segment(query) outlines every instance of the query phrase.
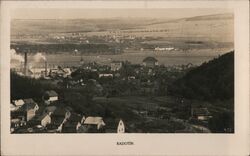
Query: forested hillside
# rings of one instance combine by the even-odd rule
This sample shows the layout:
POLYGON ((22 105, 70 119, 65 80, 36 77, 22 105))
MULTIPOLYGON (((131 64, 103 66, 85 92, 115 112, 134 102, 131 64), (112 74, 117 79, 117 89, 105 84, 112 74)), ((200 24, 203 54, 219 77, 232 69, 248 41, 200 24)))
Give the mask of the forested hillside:
POLYGON ((181 96, 191 99, 195 99, 211 101, 218 100, 225 100, 230 99, 234 97, 234 52, 230 52, 225 54, 206 63, 204 63, 200 66, 194 69, 189 72, 183 77, 175 81, 169 88, 170 94, 181 96))

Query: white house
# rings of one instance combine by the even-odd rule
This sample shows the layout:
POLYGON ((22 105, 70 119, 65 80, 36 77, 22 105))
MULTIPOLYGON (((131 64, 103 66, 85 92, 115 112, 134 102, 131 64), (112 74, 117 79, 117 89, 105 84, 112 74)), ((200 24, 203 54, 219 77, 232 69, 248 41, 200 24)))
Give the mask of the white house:
POLYGON ((155 50, 156 51, 170 51, 175 49, 172 47, 162 47, 164 48, 160 47, 156 47, 155 50))
POLYGON ((44 127, 45 127, 49 124, 51 123, 51 119, 50 115, 45 113, 46 114, 44 114, 37 119, 39 122, 39 124, 43 126, 44 127))
POLYGON ((99 78, 104 77, 113 77, 113 74, 109 74, 107 73, 105 74, 99 74, 99 78))
POLYGON ((19 108, 23 105, 24 105, 24 100, 20 99, 18 100, 14 100, 13 102, 15 106, 19 108))
POLYGON ((125 133, 125 125, 123 121, 121 119, 118 124, 117 131, 117 133, 125 133))
POLYGON ((105 126, 105 124, 102 117, 94 117, 90 116, 86 118, 84 122, 84 125, 91 125, 96 126, 97 130, 98 130, 103 127, 105 126))
POLYGON ((64 73, 65 72, 63 77, 65 77, 70 76, 72 72, 70 68, 63 68, 64 73))

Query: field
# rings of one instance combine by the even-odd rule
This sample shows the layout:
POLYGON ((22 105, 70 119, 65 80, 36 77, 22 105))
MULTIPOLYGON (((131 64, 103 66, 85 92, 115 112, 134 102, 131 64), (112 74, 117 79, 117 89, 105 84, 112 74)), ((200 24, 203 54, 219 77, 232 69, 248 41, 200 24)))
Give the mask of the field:
POLYGON ((190 18, 172 19, 129 18, 113 19, 85 19, 63 20, 12 20, 11 27, 11 42, 12 48, 16 49, 17 53, 21 53, 28 50, 33 53, 40 52, 45 54, 50 64, 70 66, 77 65, 82 55, 85 62, 96 62, 102 64, 109 64, 113 61, 130 61, 131 63, 140 64, 145 57, 152 56, 159 60, 159 64, 170 65, 175 65, 192 63, 198 65, 233 49, 234 32, 233 27, 234 18, 232 14, 220 14, 216 15, 200 16, 190 18), (171 47, 175 50, 169 51, 154 51, 155 47, 171 47), (70 45, 65 48, 66 44, 70 45))
MULTIPOLYGON (((107 131, 113 132, 116 130, 116 126, 120 118, 125 122, 127 127, 128 131, 135 133, 173 133, 185 131, 186 132, 210 132, 208 129, 200 125, 195 125, 188 123, 183 120, 179 118, 182 114, 189 113, 187 112, 177 113, 173 113, 177 107, 181 105, 180 99, 173 97, 169 96, 159 97, 134 97, 128 96, 130 97, 116 97, 107 99, 102 97, 98 97, 94 98, 94 102, 99 104, 104 107, 106 107, 110 110, 112 110, 112 117, 105 117, 105 121, 107 122, 107 131)), ((191 102, 186 99, 185 104, 191 102)), ((197 103, 201 104, 205 102, 198 101, 197 103)))

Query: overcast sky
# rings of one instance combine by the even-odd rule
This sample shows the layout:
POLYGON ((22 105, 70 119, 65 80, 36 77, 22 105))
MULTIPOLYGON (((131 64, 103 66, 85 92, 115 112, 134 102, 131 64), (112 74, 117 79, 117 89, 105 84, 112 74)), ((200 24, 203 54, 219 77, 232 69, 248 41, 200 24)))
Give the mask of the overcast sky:
POLYGON ((17 9, 12 12, 11 15, 13 19, 79 19, 108 18, 125 18, 129 17, 140 18, 170 18, 168 19, 177 18, 190 17, 197 16, 215 14, 231 13, 234 11, 227 9, 39 9, 35 8, 37 9, 17 9))

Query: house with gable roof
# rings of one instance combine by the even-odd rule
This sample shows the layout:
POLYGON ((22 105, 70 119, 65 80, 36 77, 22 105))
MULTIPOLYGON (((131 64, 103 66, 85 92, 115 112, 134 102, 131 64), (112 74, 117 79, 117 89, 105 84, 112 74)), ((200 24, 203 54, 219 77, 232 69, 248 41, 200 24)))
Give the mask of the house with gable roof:
POLYGON ((143 65, 150 68, 153 68, 158 65, 158 60, 153 57, 146 57, 143 61, 143 65))
POLYGON ((104 130, 105 124, 102 117, 98 117, 90 116, 88 117, 84 120, 84 123, 83 124, 80 128, 79 126, 78 132, 81 133, 100 133, 105 132, 105 128, 104 130))
POLYGON ((50 91, 46 91, 44 94, 43 98, 45 101, 45 103, 49 105, 50 104, 54 102, 58 101, 58 94, 53 90, 48 90, 50 91))
POLYGON ((24 103, 20 109, 19 109, 21 113, 22 111, 25 117, 26 121, 30 121, 36 114, 36 113, 39 109, 39 107, 37 103, 31 98, 27 99, 23 99, 24 103))

